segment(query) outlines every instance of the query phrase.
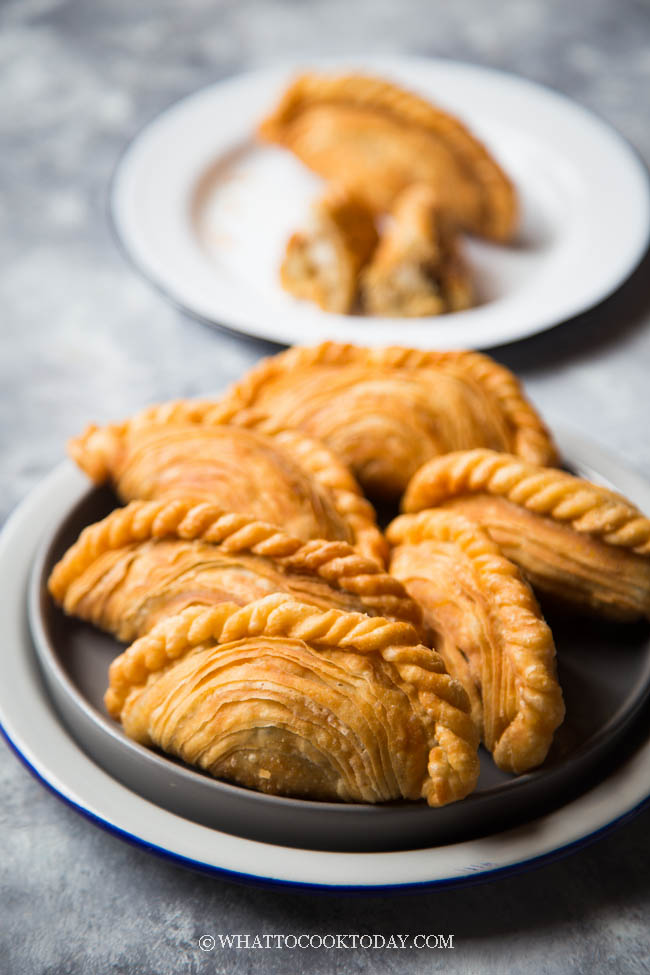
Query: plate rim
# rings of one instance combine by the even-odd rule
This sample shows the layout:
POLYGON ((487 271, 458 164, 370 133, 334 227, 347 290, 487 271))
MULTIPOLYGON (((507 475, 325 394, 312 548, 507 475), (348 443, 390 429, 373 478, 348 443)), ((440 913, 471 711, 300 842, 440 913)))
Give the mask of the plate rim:
MULTIPOLYGON (((650 806, 650 796, 609 822, 582 837, 542 854, 507 865, 456 876, 411 882, 364 885, 323 884, 315 881, 301 881, 276 878, 236 871, 203 861, 199 861, 150 842, 93 812, 60 791, 33 765, 0 723, 0 737, 23 766, 49 793, 89 822, 126 843, 162 859, 203 874, 225 878, 233 882, 271 889, 297 889, 326 893, 369 894, 416 892, 422 890, 456 888, 475 885, 516 875, 563 859, 591 845, 633 819, 650 806)), ((385 854, 337 854, 351 856, 380 856, 385 854)))
MULTIPOLYGON (((520 827, 477 840, 435 848, 387 853, 334 853, 286 848, 244 839, 194 824, 163 810, 124 788, 90 760, 53 715, 29 642, 25 602, 27 576, 44 527, 82 476, 69 462, 62 463, 31 492, 9 518, 0 536, 0 567, 8 563, 13 567, 6 584, 10 595, 0 609, 3 632, 10 634, 7 663, 22 680, 17 693, 10 680, 0 683, 0 725, 5 738, 24 763, 52 791, 87 818, 131 843, 193 868, 264 886, 286 886, 350 892, 404 890, 463 885, 517 872, 557 858, 593 841, 650 805, 650 739, 593 789, 552 813, 532 821, 534 840, 519 835, 527 829, 520 827), (82 794, 62 756, 56 755, 63 768, 50 766, 34 726, 33 713, 20 721, 20 699, 26 692, 58 731, 58 745, 64 744, 86 776, 108 786, 109 797, 82 794), (127 827, 129 819, 121 802, 115 814, 115 798, 121 793, 140 814, 138 830, 127 827), (190 833, 200 836, 202 852, 214 846, 211 857, 186 855, 190 833), (224 846, 254 863, 255 868, 232 869, 224 846), (407 879, 410 869, 426 859, 428 876, 407 879), (155 837, 161 822, 174 838, 162 844, 155 837), (365 883, 354 882, 354 874, 363 872, 368 879, 365 883), (274 861, 273 869, 259 867, 267 858, 274 861), (588 827, 581 816, 591 808, 588 827), (347 882, 340 882, 340 872, 347 874, 347 882), (287 872, 287 860, 297 861, 287 872), (179 834, 185 834, 185 853, 179 834), (562 838, 553 835, 559 828, 562 838), (618 780, 619 788, 610 787, 618 780)), ((589 465, 613 472, 627 494, 649 496, 649 482, 579 435, 563 435, 559 440, 589 465)))
MULTIPOLYGON (((425 347, 431 344, 452 348, 460 344, 485 349, 515 342, 568 323, 589 310, 596 307, 617 291, 639 266, 650 247, 650 171, 637 148, 611 123, 586 106, 551 86, 505 70, 451 58, 408 55, 352 55, 337 57, 316 57, 308 59, 311 67, 386 71, 435 68, 485 76, 531 92, 583 117, 586 123, 599 131, 606 143, 626 157, 628 179, 634 184, 635 208, 641 215, 636 235, 625 247, 626 260, 619 263, 615 274, 602 276, 591 284, 588 298, 577 296, 569 301, 559 317, 530 312, 527 324, 499 329, 497 322, 504 317, 499 305, 509 297, 494 302, 495 314, 486 340, 454 339, 455 328, 449 337, 437 333, 434 342, 428 330, 441 324, 438 317, 421 319, 422 340, 409 333, 409 344, 425 347)), ((297 341, 294 335, 281 336, 279 327, 263 325, 259 315, 254 322, 244 314, 232 316, 204 313, 192 299, 180 293, 147 264, 149 258, 125 227, 123 186, 143 141, 161 124, 169 121, 169 117, 229 85, 276 79, 279 75, 306 68, 303 60, 289 59, 259 68, 230 75, 196 89, 177 99, 148 119, 122 147, 109 179, 105 203, 110 232, 127 263, 172 306, 198 321, 224 332, 262 342, 284 345, 297 341)), ((405 321, 412 324, 414 319, 373 319, 382 331, 378 342, 372 334, 365 339, 372 344, 386 344, 386 330, 389 326, 398 332, 405 321)), ((330 321, 336 320, 342 329, 350 326, 350 316, 328 315, 330 321)), ((487 305, 455 315, 471 315, 487 305)), ((303 313, 308 316, 312 309, 306 308, 303 313)))

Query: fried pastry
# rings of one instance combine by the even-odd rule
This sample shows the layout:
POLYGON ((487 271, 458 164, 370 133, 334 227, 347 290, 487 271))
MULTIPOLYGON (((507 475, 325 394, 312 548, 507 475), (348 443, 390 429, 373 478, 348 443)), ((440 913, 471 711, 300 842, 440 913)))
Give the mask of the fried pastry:
POLYGON ((374 315, 402 317, 430 316, 466 309, 472 305, 473 290, 468 270, 459 249, 459 239, 452 222, 440 207, 436 191, 428 184, 414 184, 399 194, 392 215, 392 222, 382 236, 381 241, 370 263, 363 272, 361 287, 364 310, 374 315))
POLYGON ((460 451, 430 461, 413 478, 403 499, 403 509, 408 512, 442 506, 481 524, 507 557, 521 567, 535 589, 571 606, 621 621, 650 617, 650 521, 633 504, 615 492, 559 470, 540 467, 510 455, 487 450, 460 451))
POLYGON ((186 400, 151 407, 123 423, 99 428, 93 424, 69 444, 70 454, 96 484, 110 479, 123 501, 178 498, 209 502, 226 511, 248 514, 280 526, 302 540, 317 538, 349 541, 365 553, 382 561, 385 557, 385 542, 376 526, 374 510, 363 497, 353 476, 326 446, 296 430, 257 431, 226 425, 215 416, 215 401, 186 400))
POLYGON ((408 621, 419 626, 422 612, 397 580, 382 570, 376 561, 360 554, 346 542, 318 540, 303 542, 278 528, 249 516, 223 512, 208 504, 176 500, 133 502, 87 528, 54 568, 49 579, 49 591, 67 613, 94 623, 128 643, 149 630, 162 619, 193 605, 214 605, 225 602, 243 605, 274 592, 286 592, 299 600, 326 609, 330 607, 408 621))
POLYGON ((219 778, 268 793, 322 800, 376 802, 424 797, 434 807, 465 797, 474 787, 478 776, 477 734, 463 687, 446 673, 440 655, 418 644, 417 633, 407 624, 332 609, 324 611, 276 593, 242 608, 229 603, 210 608, 191 607, 158 625, 113 662, 105 702, 110 713, 121 720, 127 734, 144 745, 155 746, 219 778))
POLYGON ((260 138, 290 149, 305 165, 329 181, 337 181, 377 212, 389 210, 400 192, 414 182, 432 185, 445 209, 461 228, 497 241, 506 241, 512 237, 517 220, 517 199, 512 183, 491 154, 460 121, 420 97, 384 80, 355 74, 336 76, 309 73, 297 78, 286 91, 274 111, 258 126, 260 138))
POLYGON ((327 342, 315 347, 296 347, 261 362, 228 391, 222 401, 222 419, 243 425, 263 427, 265 423, 296 427, 322 440, 350 467, 369 494, 378 498, 399 498, 412 475, 430 458, 457 449, 482 446, 512 452, 532 461, 553 464, 557 456, 551 436, 512 373, 483 354, 463 351, 422 351, 396 347, 373 349, 327 342))
POLYGON ((315 301, 323 310, 343 314, 352 311, 357 295, 358 274, 362 266, 367 262, 377 243, 377 234, 372 213, 362 204, 338 187, 333 187, 314 205, 311 225, 307 230, 294 233, 288 242, 280 273, 281 282, 284 288, 299 298, 315 301))
POLYGON ((463 684, 471 701, 472 713, 484 742, 500 769, 520 774, 544 762, 556 729, 565 717, 562 693, 556 676, 554 640, 531 590, 516 566, 502 555, 498 547, 478 525, 450 511, 429 509, 414 515, 403 515, 391 523, 386 534, 392 546, 390 569, 422 607, 427 622, 438 634, 435 644, 450 674, 463 684))

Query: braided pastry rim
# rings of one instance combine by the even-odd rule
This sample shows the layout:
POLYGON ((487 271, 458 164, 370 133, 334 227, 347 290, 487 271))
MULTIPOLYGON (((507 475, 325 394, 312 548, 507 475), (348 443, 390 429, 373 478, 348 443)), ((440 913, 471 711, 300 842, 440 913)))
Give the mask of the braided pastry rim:
POLYGON ((372 368, 414 371, 444 368, 448 364, 456 365, 498 405, 510 428, 514 448, 522 457, 540 463, 554 464, 559 460, 559 454, 549 430, 533 406, 527 399, 517 377, 508 369, 482 353, 466 350, 424 350, 393 346, 375 348, 327 340, 315 346, 294 346, 285 351, 264 359, 228 388, 220 401, 221 415, 225 422, 240 423, 265 430, 268 423, 273 430, 273 416, 262 411, 255 413, 255 402, 259 393, 267 383, 299 369, 322 366, 365 366, 372 368), (244 411, 250 411, 249 415, 237 416, 244 411))
POLYGON ((403 512, 413 513, 424 508, 432 508, 463 495, 484 494, 502 498, 536 515, 547 518, 606 544, 625 549, 639 556, 650 557, 650 519, 622 495, 564 471, 533 464, 513 455, 481 448, 473 450, 453 452, 428 461, 413 477, 402 499, 403 512))
MULTIPOLYGON (((287 454, 302 471, 314 478, 320 488, 331 497, 334 509, 349 528, 356 543, 381 563, 385 563, 386 547, 381 533, 376 524, 374 512, 353 475, 326 444, 300 430, 272 423, 266 418, 264 425, 259 425, 258 432, 274 441, 281 453, 287 454)), ((110 466, 101 455, 101 450, 93 450, 91 444, 94 437, 124 441, 131 432, 149 426, 165 426, 169 424, 184 424, 200 426, 243 426, 231 423, 224 413, 220 399, 175 399, 174 400, 149 406, 123 421, 104 425, 88 424, 82 433, 68 440, 68 453, 79 467, 96 483, 102 483, 111 476, 110 466)))
POLYGON ((365 655, 378 654, 397 671, 405 694, 422 709, 428 741, 427 769, 419 793, 433 807, 464 798, 475 786, 479 774, 478 731, 469 713, 469 702, 461 683, 449 675, 440 654, 419 643, 418 634, 409 624, 332 609, 323 611, 280 594, 272 594, 244 607, 229 603, 209 608, 190 607, 162 622, 134 643, 111 664, 110 683, 104 699, 108 712, 118 720, 131 692, 145 687, 150 677, 194 649, 204 646, 232 644, 244 639, 262 636, 302 641, 312 648, 329 647, 365 655))
POLYGON ((227 512, 207 502, 197 503, 191 500, 175 499, 168 501, 134 501, 113 511, 103 519, 86 527, 52 570, 48 582, 49 592, 59 603, 63 603, 70 585, 104 552, 151 540, 173 537, 187 541, 201 541, 217 545, 232 553, 248 553, 273 559, 280 565, 298 572, 319 577, 332 586, 371 602, 375 597, 378 605, 388 596, 393 604, 385 611, 418 624, 421 620, 418 606, 408 595, 401 583, 387 572, 373 559, 360 553, 347 542, 317 539, 305 542, 271 524, 247 515, 227 512))
POLYGON ((483 208, 479 221, 480 231, 497 239, 507 239, 513 231, 518 211, 517 198, 513 184, 504 170, 487 148, 460 119, 396 83, 361 73, 335 75, 309 72, 295 78, 283 94, 276 108, 258 126, 259 138, 286 146, 286 129, 301 113, 319 105, 342 103, 380 112, 393 118, 402 124, 407 123, 441 139, 481 187, 483 208))
POLYGON ((365 653, 380 652, 390 647, 422 647, 438 666, 438 672, 447 673, 437 652, 421 646, 417 632, 411 624, 334 609, 324 610, 299 601, 289 595, 274 593, 241 607, 233 603, 223 603, 213 607, 189 606, 180 613, 162 621, 146 634, 137 640, 112 662, 109 671, 110 684, 105 696, 106 707, 113 717, 119 717, 127 696, 133 687, 144 685, 151 674, 159 671, 193 648, 210 641, 218 645, 258 636, 298 639, 319 645, 365 653))
MULTIPOLYGON (((510 586, 516 585, 521 599, 494 602, 500 617, 505 607, 530 613, 538 617, 540 634, 545 640, 545 647, 539 646, 534 653, 552 648, 555 656, 555 649, 551 630, 541 616, 536 597, 517 566, 503 554, 498 546, 480 526, 461 515, 441 509, 425 509, 417 513, 399 515, 387 528, 386 535, 392 547, 419 543, 429 540, 453 543, 470 560, 476 571, 482 588, 492 594, 502 595, 503 589, 502 584, 505 579, 510 586)), ((515 629, 509 624, 508 632, 515 629)))
POLYGON ((478 578, 480 587, 490 595, 488 611, 500 635, 503 649, 508 651, 509 662, 521 682, 517 687, 517 704, 515 712, 494 743, 492 750, 496 760, 510 744, 509 737, 515 728, 528 723, 527 713, 542 714, 544 718, 542 729, 536 728, 550 746, 553 734, 564 718, 565 714, 562 691, 554 670, 556 650, 552 631, 542 616, 535 595, 517 566, 501 552, 498 546, 480 526, 461 515, 441 509, 425 509, 417 513, 401 515, 389 525, 385 534, 392 546, 415 544, 428 540, 451 542, 470 560, 478 578), (524 687, 542 694, 547 703, 545 711, 527 701, 523 692, 524 687), (517 660, 511 651, 516 646, 524 653, 525 661, 517 660), (519 625, 525 619, 525 641, 519 639, 519 625), (547 673, 534 672, 532 682, 530 669, 541 666, 547 673))

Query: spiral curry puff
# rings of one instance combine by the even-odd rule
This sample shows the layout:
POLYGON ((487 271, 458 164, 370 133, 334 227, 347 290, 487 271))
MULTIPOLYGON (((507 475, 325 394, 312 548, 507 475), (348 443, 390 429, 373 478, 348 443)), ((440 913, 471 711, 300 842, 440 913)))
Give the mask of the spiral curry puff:
POLYGON ((106 702, 110 712, 121 719, 127 733, 142 744, 155 745, 215 775, 261 791, 314 799, 376 802, 398 798, 425 799, 435 807, 463 797, 475 786, 478 770, 476 731, 462 686, 447 674, 439 654, 421 645, 410 625, 332 609, 324 611, 276 593, 241 608, 228 602, 209 608, 193 606, 156 626, 113 662, 106 702))
POLYGON ((622 495, 565 472, 533 464, 508 454, 481 449, 451 453, 428 462, 413 478, 401 503, 407 513, 438 507, 479 524, 498 545, 503 554, 518 565, 536 590, 572 609, 622 621, 650 618, 650 519, 622 495))
POLYGON ((184 400, 151 407, 124 422, 99 428, 93 424, 69 444, 71 456, 97 485, 110 480, 122 501, 179 498, 214 503, 225 511, 252 515, 277 525, 304 540, 323 538, 351 542, 361 551, 383 562, 386 554, 385 541, 376 525, 375 513, 348 469, 324 444, 295 429, 249 430, 223 423, 215 400, 184 400))
POLYGON ((517 774, 538 766, 546 757, 555 731, 565 717, 562 695, 556 674, 554 641, 531 589, 520 572, 478 526, 453 512, 433 509, 399 517, 388 528, 387 536, 393 546, 390 569, 423 608, 426 622, 436 631, 435 642, 450 673, 462 682, 470 697, 472 713, 485 745, 500 768, 517 774))
POLYGON ((209 503, 178 500, 136 501, 115 510, 102 520, 87 527, 54 568, 49 581, 50 591, 66 612, 88 621, 128 642, 144 634, 163 619, 195 604, 210 606, 225 602, 243 605, 278 591, 323 609, 333 608, 403 621, 422 629, 422 612, 398 580, 384 571, 377 561, 358 552, 348 542, 317 539, 306 542, 252 516, 224 512, 209 503))
POLYGON ((265 424, 296 427, 311 437, 318 437, 350 468, 370 497, 385 500, 398 500, 417 470, 433 457, 456 450, 483 447, 515 454, 527 461, 545 465, 557 462, 557 452, 550 434, 536 410, 526 398, 515 375, 483 354, 465 351, 423 351, 397 347, 372 349, 352 345, 327 342, 314 347, 295 347, 263 361, 229 389, 222 401, 222 419, 254 429, 264 429, 265 424))
POLYGON ((284 147, 325 180, 336 182, 376 212, 389 211, 399 193, 417 182, 432 188, 456 224, 463 229, 500 243, 511 239, 517 224, 517 199, 513 184, 495 158, 459 119, 391 81, 359 74, 338 75, 307 73, 295 79, 281 97, 273 112, 259 125, 258 135, 265 141, 284 147))
POLYGON ((420 612, 398 581, 343 541, 302 541, 249 516, 220 513, 205 502, 153 501, 133 502, 86 529, 52 572, 49 589, 65 610, 100 625, 126 640, 144 634, 112 664, 105 705, 137 742, 158 747, 214 775, 264 792, 316 799, 373 802, 424 797, 434 807, 462 798, 474 788, 478 774, 478 735, 463 686, 447 673, 441 656, 420 642, 420 612))

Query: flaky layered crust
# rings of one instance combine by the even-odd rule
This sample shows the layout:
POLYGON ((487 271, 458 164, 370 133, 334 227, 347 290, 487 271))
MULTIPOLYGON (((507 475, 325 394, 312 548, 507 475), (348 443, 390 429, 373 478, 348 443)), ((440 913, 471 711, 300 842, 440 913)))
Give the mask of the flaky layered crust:
POLYGON ((301 539, 323 538, 350 541, 365 553, 381 561, 385 558, 385 543, 376 526, 373 509, 363 497, 353 476, 325 445, 296 430, 249 430, 228 425, 219 419, 214 401, 177 401, 150 408, 123 423, 99 427, 91 425, 68 445, 71 456, 96 484, 110 479, 123 501, 178 498, 209 502, 227 511, 248 514, 285 528, 290 533, 301 539))
POLYGON ((390 569, 422 607, 428 624, 440 635, 436 643, 450 674, 462 682, 471 700, 473 717, 481 731, 483 741, 501 770, 522 773, 541 764, 549 751, 554 732, 564 718, 564 705, 556 673, 554 640, 531 590, 515 565, 502 555, 496 544, 475 524, 449 511, 428 509, 414 515, 403 515, 390 525, 386 534, 392 546, 390 569))
POLYGON ((559 470, 539 467, 509 455, 487 450, 455 452, 427 463, 414 477, 403 498, 403 509, 408 512, 441 505, 482 524, 506 555, 521 567, 535 588, 571 605, 621 620, 650 616, 650 520, 623 496, 559 470))
POLYGON ((455 449, 482 446, 513 452, 534 462, 554 463, 558 457, 551 436, 512 373, 483 354, 463 351, 429 352, 396 347, 376 349, 327 342, 315 347, 296 347, 261 362, 227 392, 220 405, 223 420, 263 429, 265 423, 296 427, 322 440, 351 468, 367 491, 378 497, 393 498, 400 496, 414 472, 432 457, 455 449))
POLYGON ((285 93, 275 110, 259 125, 260 137, 288 148, 309 167, 328 180, 337 180, 378 211, 389 210, 400 191, 416 181, 431 184, 454 219, 465 229, 502 242, 512 236, 517 220, 517 202, 513 185, 493 157, 459 120, 390 82, 357 74, 334 76, 309 73, 297 78, 285 93))
POLYGON ((452 223, 440 207, 437 193, 427 184, 414 184, 403 191, 398 197, 391 215, 392 219, 362 277, 361 289, 364 309, 373 315, 403 317, 431 316, 470 308, 473 301, 473 287, 468 269, 460 253, 459 238, 452 223))
POLYGON ((176 501, 133 502, 87 528, 52 570, 48 589, 68 614, 79 616, 115 634, 120 640, 131 641, 149 630, 163 618, 175 614, 190 605, 214 605, 224 602, 245 605, 273 592, 289 593, 298 599, 325 609, 332 607, 421 624, 421 613, 397 579, 382 571, 375 560, 362 555, 345 542, 314 540, 306 543, 273 526, 243 515, 222 512, 210 504, 176 501))
POLYGON ((209 609, 190 608, 159 625, 112 663, 106 703, 110 713, 120 718, 127 733, 142 744, 155 745, 216 776, 269 793, 319 799, 372 802, 423 797, 434 807, 462 798, 474 787, 478 775, 477 736, 462 686, 448 675, 438 654, 418 644, 416 632, 407 624, 332 610, 325 612, 276 594, 242 608, 226 604, 209 609))
POLYGON ((311 227, 303 231, 298 231, 289 239, 280 272, 282 286, 297 297, 316 302, 323 310, 343 314, 351 312, 356 302, 359 271, 369 258, 377 243, 377 234, 372 213, 360 202, 337 186, 329 189, 313 208, 311 227))

